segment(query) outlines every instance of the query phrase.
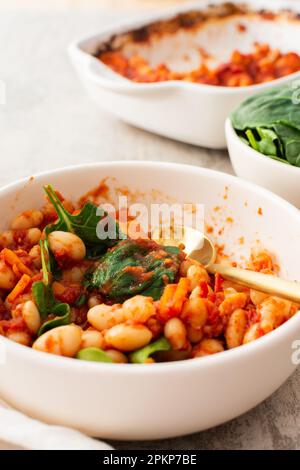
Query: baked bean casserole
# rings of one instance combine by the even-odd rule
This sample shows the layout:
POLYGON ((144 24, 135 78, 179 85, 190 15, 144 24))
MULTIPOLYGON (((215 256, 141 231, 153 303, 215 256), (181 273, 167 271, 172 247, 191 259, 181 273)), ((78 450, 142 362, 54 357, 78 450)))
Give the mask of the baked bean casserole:
POLYGON ((252 11, 246 6, 225 3, 221 5, 212 5, 205 10, 184 12, 170 19, 158 21, 132 31, 117 35, 100 45, 95 56, 115 72, 134 82, 150 83, 174 80, 228 87, 248 86, 271 81, 300 71, 300 54, 296 51, 300 36, 300 24, 298 14, 289 11, 273 12, 264 10, 252 11), (283 45, 283 39, 278 39, 277 47, 268 43, 268 37, 279 37, 280 29, 289 26, 293 29, 293 38, 283 45), (269 26, 273 24, 277 26, 271 34, 269 26), (252 31, 257 27, 261 30, 259 35, 252 31), (231 53, 228 55, 228 40, 231 45, 231 53), (260 39, 251 41, 251 35, 260 39), (241 42, 247 34, 249 38, 241 42), (231 33, 234 28, 237 33, 231 33), (242 46, 243 50, 238 49, 242 46))

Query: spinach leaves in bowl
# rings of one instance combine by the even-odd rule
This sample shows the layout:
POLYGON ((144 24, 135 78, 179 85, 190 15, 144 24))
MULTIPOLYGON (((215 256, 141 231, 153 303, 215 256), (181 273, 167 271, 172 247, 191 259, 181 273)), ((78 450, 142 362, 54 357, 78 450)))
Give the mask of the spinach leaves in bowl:
POLYGON ((258 94, 251 97, 244 101, 231 115, 232 124, 239 137, 249 146, 261 153, 275 159, 295 166, 300 167, 300 105, 298 97, 297 87, 298 81, 291 84, 286 84, 258 94))

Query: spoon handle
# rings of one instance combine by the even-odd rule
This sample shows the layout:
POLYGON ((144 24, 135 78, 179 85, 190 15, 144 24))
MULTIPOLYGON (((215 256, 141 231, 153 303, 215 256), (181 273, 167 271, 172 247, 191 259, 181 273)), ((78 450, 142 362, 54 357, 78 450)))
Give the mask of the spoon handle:
POLYGON ((208 272, 212 274, 218 273, 225 279, 230 280, 243 285, 249 288, 252 288, 259 291, 276 296, 298 303, 300 303, 300 283, 286 280, 270 275, 265 274, 248 270, 225 266, 218 264, 212 264, 207 267, 208 272))

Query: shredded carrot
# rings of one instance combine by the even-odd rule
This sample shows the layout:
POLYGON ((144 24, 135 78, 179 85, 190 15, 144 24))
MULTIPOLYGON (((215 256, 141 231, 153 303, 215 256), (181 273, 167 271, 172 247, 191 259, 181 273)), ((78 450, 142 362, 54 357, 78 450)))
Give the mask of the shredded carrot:
POLYGON ((29 284, 30 284, 31 280, 30 276, 26 274, 23 274, 23 275, 16 285, 7 297, 6 300, 10 303, 12 303, 19 295, 23 293, 29 284))
POLYGON ((182 311, 183 304, 187 299, 187 295, 190 287, 190 283, 189 279, 185 278, 181 278, 179 281, 174 297, 173 302, 173 309, 175 310, 176 314, 178 314, 182 311))
POLYGON ((21 260, 13 251, 7 248, 4 248, 1 252, 1 254, 4 260, 5 261, 13 267, 15 266, 18 271, 25 274, 32 275, 32 272, 21 260))
POLYGON ((177 284, 168 284, 164 289, 164 291, 161 298, 159 302, 159 307, 158 311, 161 318, 165 318, 167 316, 169 309, 170 303, 171 303, 174 296, 177 288, 177 284))
POLYGON ((179 315, 182 309, 184 303, 187 298, 188 293, 190 288, 190 283, 189 279, 185 278, 181 278, 178 284, 170 284, 165 287, 164 291, 159 303, 159 309, 158 313, 161 320, 166 321, 171 318, 179 315))
POLYGON ((19 279, 22 277, 22 273, 19 270, 16 264, 15 263, 12 267, 12 269, 18 280, 19 279))
POLYGON ((203 298, 207 298, 207 297, 209 293, 209 287, 207 282, 205 281, 200 281, 199 285, 200 289, 200 297, 203 298))

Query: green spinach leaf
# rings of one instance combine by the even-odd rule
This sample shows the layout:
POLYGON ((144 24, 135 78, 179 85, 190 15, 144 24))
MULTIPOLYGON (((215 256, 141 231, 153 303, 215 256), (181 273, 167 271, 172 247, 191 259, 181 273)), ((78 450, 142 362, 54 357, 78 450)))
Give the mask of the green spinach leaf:
POLYGON ((300 104, 294 100, 295 87, 291 84, 285 84, 253 96, 244 101, 231 115, 232 124, 241 139, 257 151, 279 161, 300 167, 300 104))
POLYGON ((70 306, 68 304, 64 303, 56 303, 51 310, 51 313, 56 317, 43 323, 38 332, 38 336, 39 336, 50 330, 59 326, 67 325, 70 324, 71 316, 70 306))
POLYGON ((66 231, 71 232, 80 237, 85 244, 87 249, 87 257, 92 258, 96 258, 103 254, 109 248, 115 245, 118 241, 126 238, 119 228, 119 224, 113 219, 103 209, 88 201, 77 215, 70 214, 64 207, 52 186, 49 185, 44 188, 47 195, 56 210, 59 220, 55 223, 47 226, 45 230, 47 235, 53 231, 66 231), (100 238, 100 232, 104 235, 100 238))
POLYGON ((86 348, 82 349, 77 353, 76 358, 80 360, 90 361, 97 362, 103 362, 112 363, 114 362, 111 357, 102 350, 100 348, 92 347, 88 347, 90 348, 86 348))
POLYGON ((93 273, 89 273, 87 280, 88 286, 92 289, 99 289, 100 293, 106 297, 114 301, 122 301, 134 295, 141 294, 152 297, 156 300, 159 299, 166 284, 174 282, 180 263, 180 250, 175 247, 163 247, 150 240, 133 240, 129 239, 119 243, 101 258, 99 264, 93 273))
POLYGON ((300 130, 297 129, 284 124, 274 124, 274 128, 280 139, 284 150, 284 154, 288 162, 292 165, 300 167, 300 130))
POLYGON ((254 95, 242 102, 234 111, 231 115, 231 119, 233 126, 236 130, 245 131, 248 129, 267 128, 272 128, 275 123, 283 123, 300 130, 300 105, 295 103, 294 98, 295 89, 292 84, 285 84, 254 95))
POLYGON ((165 337, 160 338, 154 342, 140 349, 133 352, 129 355, 130 362, 134 363, 141 364, 145 363, 147 359, 157 352, 165 351, 169 351, 173 348, 171 348, 171 344, 169 342, 165 337))
POLYGON ((42 266, 43 280, 35 282, 32 286, 32 294, 40 314, 42 320, 46 320, 49 315, 55 316, 49 320, 44 322, 40 328, 37 335, 39 336, 49 330, 58 326, 69 324, 71 320, 71 313, 70 306, 66 303, 57 302, 53 294, 52 288, 50 284, 50 274, 51 276, 49 261, 49 254, 47 241, 45 240, 40 241, 42 266))

